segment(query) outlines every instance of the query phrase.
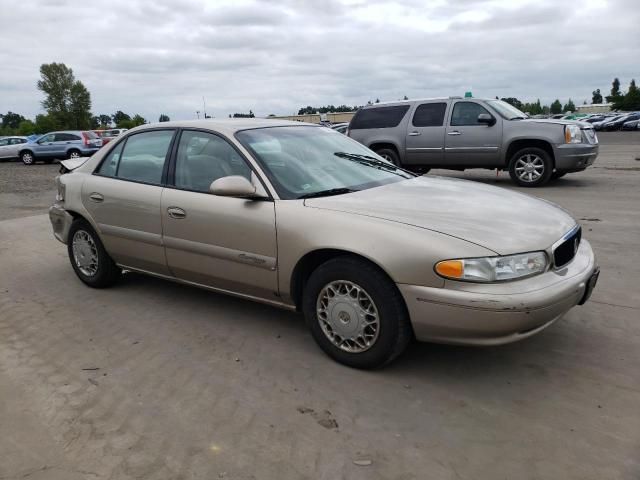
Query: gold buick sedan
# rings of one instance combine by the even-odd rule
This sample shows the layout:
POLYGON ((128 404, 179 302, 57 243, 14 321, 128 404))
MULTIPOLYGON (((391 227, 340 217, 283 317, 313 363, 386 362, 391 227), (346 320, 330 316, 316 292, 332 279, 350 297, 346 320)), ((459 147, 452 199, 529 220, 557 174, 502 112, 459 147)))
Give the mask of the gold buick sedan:
POLYGON ((581 237, 581 228, 567 212, 547 202, 507 190, 463 180, 416 176, 391 164, 352 139, 322 126, 271 120, 188 121, 146 125, 130 130, 89 158, 64 161, 57 183, 57 200, 49 211, 55 237, 67 245, 71 265, 82 282, 97 289, 114 284, 125 270, 139 272, 302 312, 316 342, 332 358, 351 367, 374 368, 387 364, 403 352, 411 340, 474 345, 495 345, 523 339, 544 329, 590 296, 600 273, 590 244, 581 237))

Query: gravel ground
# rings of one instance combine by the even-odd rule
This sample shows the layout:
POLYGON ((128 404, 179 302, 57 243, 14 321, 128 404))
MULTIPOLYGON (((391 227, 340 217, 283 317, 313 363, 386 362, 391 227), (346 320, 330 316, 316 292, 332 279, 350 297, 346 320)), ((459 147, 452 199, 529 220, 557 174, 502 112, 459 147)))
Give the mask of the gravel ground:
MULTIPOLYGON (((0 241, 0 479, 58 480, 101 479, 278 479, 395 479, 637 480, 640 476, 640 289, 640 188, 640 134, 602 134, 601 154, 594 168, 527 192, 557 202, 579 218, 603 268, 600 281, 590 301, 538 335, 516 344, 481 349, 421 344, 412 345, 406 355, 382 371, 364 372, 341 367, 319 351, 297 314, 129 273, 118 286, 103 291, 86 288, 73 274, 64 247, 53 239, 45 211, 54 193, 49 189, 57 167, 0 164, 1 207, 0 241)), ((464 177, 514 189, 507 175, 481 171, 436 173, 464 177)))

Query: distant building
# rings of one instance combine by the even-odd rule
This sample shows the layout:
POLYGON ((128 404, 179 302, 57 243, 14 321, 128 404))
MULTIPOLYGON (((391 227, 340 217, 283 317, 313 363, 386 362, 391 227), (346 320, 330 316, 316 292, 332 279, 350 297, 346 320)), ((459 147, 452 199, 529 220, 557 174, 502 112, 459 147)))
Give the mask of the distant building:
POLYGON ((328 113, 322 114, 318 113, 314 114, 294 115, 288 116, 269 116, 270 119, 287 120, 311 123, 320 123, 320 121, 328 121, 332 123, 348 123, 355 114, 357 112, 337 112, 333 113, 328 113))
POLYGON ((576 113, 607 113, 611 111, 612 107, 612 103, 603 103, 601 104, 594 104, 580 105, 576 106, 576 113))

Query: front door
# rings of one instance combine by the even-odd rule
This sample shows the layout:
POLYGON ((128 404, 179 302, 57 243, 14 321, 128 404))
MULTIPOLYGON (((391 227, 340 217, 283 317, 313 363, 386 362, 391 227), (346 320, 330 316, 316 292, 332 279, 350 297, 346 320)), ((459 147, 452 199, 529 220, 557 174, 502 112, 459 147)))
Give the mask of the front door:
POLYGON ((406 142, 406 164, 411 165, 442 165, 444 158, 444 145, 445 131, 444 120, 447 107, 447 102, 431 102, 418 105, 413 114, 412 120, 408 124, 406 142))
POLYGON ((169 185, 163 192, 162 203, 163 241, 165 245, 167 262, 172 274, 181 279, 221 289, 277 301, 277 252, 274 202, 217 196, 209 194, 209 186, 216 179, 232 175, 244 176, 256 184, 257 180, 243 157, 223 137, 207 132, 192 130, 184 130, 179 141, 175 162, 175 171, 173 175, 173 189, 169 185))
POLYGON ((33 149, 36 157, 54 157, 55 153, 55 133, 50 133, 40 138, 35 144, 33 149))
POLYGON ((479 103, 469 100, 459 100, 453 104, 449 118, 445 139, 445 165, 450 166, 461 166, 478 167, 497 166, 501 164, 500 148, 502 135, 502 119, 492 114, 479 103), (478 122, 479 114, 488 114, 496 120, 493 126, 478 122))
POLYGON ((89 176, 82 186, 82 197, 83 203, 100 232, 105 248, 115 261, 121 265, 150 272, 169 275, 162 243, 162 229, 160 209, 165 167, 175 130, 174 129, 145 131, 131 135, 117 145, 102 162, 96 174, 89 176))

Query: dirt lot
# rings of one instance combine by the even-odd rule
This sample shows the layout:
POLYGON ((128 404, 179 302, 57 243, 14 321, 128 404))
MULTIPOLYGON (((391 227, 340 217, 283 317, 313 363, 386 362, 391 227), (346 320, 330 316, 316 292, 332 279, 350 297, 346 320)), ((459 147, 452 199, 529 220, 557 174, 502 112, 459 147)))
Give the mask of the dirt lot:
MULTIPOLYGON (((63 245, 53 239, 45 212, 52 199, 56 165, 0 164, 0 479, 341 479, 640 479, 640 206, 640 136, 633 131, 601 135, 601 153, 595 167, 529 192, 562 205, 580 219, 603 267, 600 282, 590 302, 569 312, 564 319, 544 332, 519 344, 483 349, 417 344, 391 367, 375 372, 354 371, 332 362, 318 350, 298 315, 129 273, 116 288, 100 291, 85 288, 74 276, 63 245)), ((434 171, 513 188, 507 175, 481 171, 458 172, 434 171)))

